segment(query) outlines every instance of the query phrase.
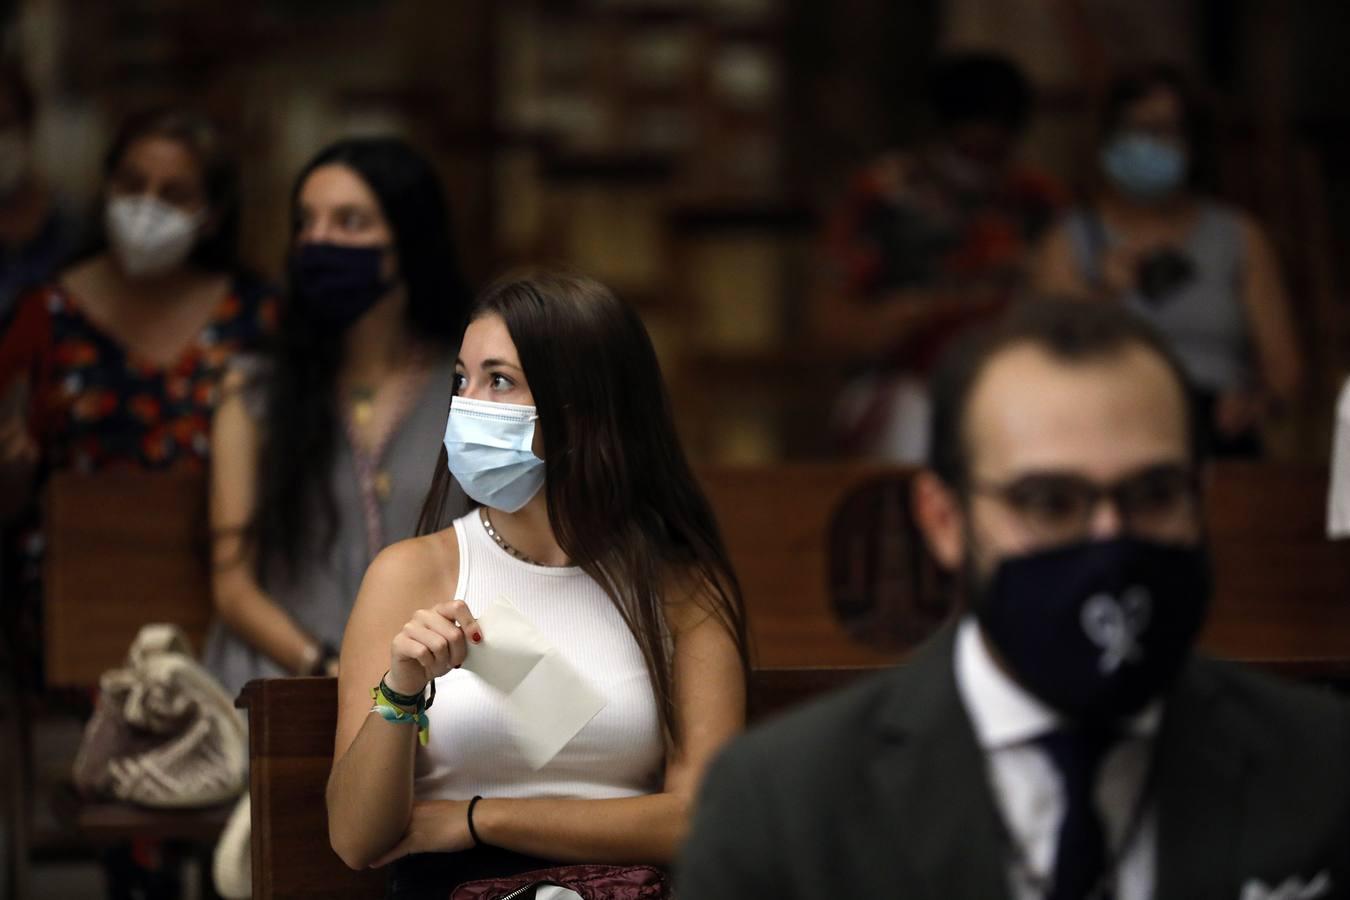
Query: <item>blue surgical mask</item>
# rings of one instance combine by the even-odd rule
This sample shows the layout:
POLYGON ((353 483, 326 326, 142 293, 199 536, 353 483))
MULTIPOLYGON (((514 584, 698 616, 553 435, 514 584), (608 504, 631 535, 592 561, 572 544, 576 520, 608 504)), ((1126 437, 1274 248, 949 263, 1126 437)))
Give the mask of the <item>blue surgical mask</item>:
POLYGON ((1156 201, 1169 195, 1181 186, 1185 178, 1188 161, 1185 149, 1175 142, 1164 140, 1142 132, 1124 131, 1112 138, 1102 150, 1101 163, 1106 174, 1115 186, 1128 195, 1144 201, 1156 201))
POLYGON ((515 512, 522 508, 538 493, 544 482, 544 461, 535 455, 532 449, 537 418, 536 407, 476 400, 457 396, 452 399, 444 440, 449 469, 469 497, 480 504, 506 512, 515 512))

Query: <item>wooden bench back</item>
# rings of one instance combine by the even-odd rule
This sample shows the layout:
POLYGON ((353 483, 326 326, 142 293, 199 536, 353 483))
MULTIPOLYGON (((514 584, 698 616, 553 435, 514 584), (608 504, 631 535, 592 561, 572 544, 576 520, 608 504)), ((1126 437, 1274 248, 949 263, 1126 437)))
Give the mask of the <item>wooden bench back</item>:
MULTIPOLYGON (((246 685, 236 704, 247 710, 249 720, 252 835, 253 897, 257 900, 276 898, 377 898, 384 895, 384 871, 353 871, 340 861, 329 844, 324 791, 331 766, 337 707, 336 678, 288 678, 253 681, 246 685)), ((754 674, 750 697, 757 716, 770 715, 820 693, 840 687, 873 670, 866 668, 764 670, 754 674)))
MULTIPOLYGON (((1210 652, 1303 677, 1345 681, 1350 657, 1350 547, 1323 538, 1326 475, 1317 469, 1228 463, 1215 469, 1211 486, 1208 523, 1216 571, 1216 599, 1204 641, 1210 652)), ((905 479, 908 471, 891 467, 787 465, 763 469, 704 469, 700 475, 717 512, 749 605, 759 664, 752 685, 752 702, 758 716, 771 713, 858 677, 868 666, 894 656, 855 644, 831 610, 830 539, 841 501, 881 479, 905 479)), ((381 873, 351 873, 328 846, 323 792, 330 764, 335 720, 335 683, 325 678, 251 682, 239 700, 249 711, 252 767, 255 897, 376 897, 384 885, 381 873)), ((893 523, 881 541, 913 534, 903 523, 893 523)))
MULTIPOLYGON (((875 665, 897 660, 901 649, 941 622, 940 608, 913 611, 887 602, 886 579, 917 577, 922 593, 934 588, 924 568, 931 565, 903 502, 911 470, 891 465, 843 464, 789 464, 757 468, 707 467, 698 472, 716 513, 745 592, 758 668, 875 665), (880 592, 875 617, 842 622, 835 607, 848 611, 873 587, 880 592), (854 578, 855 559, 890 562, 896 573, 864 570, 854 578), (858 641, 860 629, 873 643, 858 641)), ((199 649, 211 615, 204 479, 197 474, 101 473, 97 476, 56 475, 48 491, 44 643, 49 684, 92 685, 104 670, 120 664, 139 626, 163 620, 182 625, 199 649)), ((1324 538, 1327 473, 1319 468, 1226 462, 1214 468, 1209 491, 1208 524, 1215 562, 1216 598, 1204 645, 1219 655, 1242 660, 1328 667, 1350 658, 1350 547, 1324 538)))
POLYGON ((1322 680, 1345 681, 1350 674, 1350 542, 1329 540, 1326 536, 1328 476, 1325 467, 1231 462, 1214 466, 1207 490, 1207 525, 1215 579, 1214 599, 1202 645, 1215 656, 1259 664, 1292 675, 1322 680))
MULTIPOLYGON (((797 465, 748 469, 708 468, 700 472, 745 591, 758 667, 873 665, 902 658, 902 649, 941 625, 941 609, 934 606, 932 564, 903 502, 912 470, 901 467, 857 464, 797 465), (898 572, 865 571, 861 589, 877 591, 876 614, 851 631, 837 613, 858 602, 847 572, 853 555, 872 560, 906 560, 898 572), (906 609, 888 603, 886 584, 899 576, 911 581, 906 609), (860 503, 870 492, 879 496, 877 503, 860 503)), ((1219 463, 1208 473, 1206 513, 1215 577, 1215 595, 1202 645, 1215 656, 1257 663, 1295 675, 1350 679, 1350 542, 1329 541, 1325 535, 1327 472, 1321 467, 1259 463, 1219 463)))
POLYGON ((43 575, 45 673, 51 686, 94 686, 104 670, 121 665, 140 626, 155 621, 181 625, 199 652, 212 614, 209 576, 205 477, 201 473, 111 472, 92 475, 57 473, 51 478, 44 501, 46 548, 43 575))
POLYGON ((743 588, 750 624, 755 665, 762 668, 873 665, 894 661, 897 655, 857 642, 832 610, 830 591, 830 551, 832 526, 841 503, 854 493, 882 479, 905 480, 910 475, 907 469, 875 464, 786 464, 769 467, 704 467, 697 473, 713 507, 735 569, 743 588))

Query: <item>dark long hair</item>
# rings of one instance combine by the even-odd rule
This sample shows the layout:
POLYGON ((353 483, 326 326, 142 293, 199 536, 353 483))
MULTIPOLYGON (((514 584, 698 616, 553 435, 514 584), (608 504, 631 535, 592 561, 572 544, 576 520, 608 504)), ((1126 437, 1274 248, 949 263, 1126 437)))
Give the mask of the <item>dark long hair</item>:
MULTIPOLYGON (((195 244, 189 259, 201 268, 218 272, 234 272, 238 270, 238 238, 240 226, 239 195, 239 174, 235 158, 213 122, 201 113, 189 109, 159 108, 133 115, 123 122, 104 155, 102 173, 105 186, 132 145, 143 139, 157 137, 173 141, 185 148, 199 164, 209 210, 215 221, 214 229, 195 244)), ((101 252, 108 244, 102 229, 102 209, 92 220, 100 224, 87 253, 101 252)))
MULTIPOLYGON (((727 629, 738 647, 744 672, 749 670, 743 597, 709 504, 696 483, 677 436, 668 396, 650 339, 637 314, 601 284, 587 278, 552 272, 529 272, 502 279, 486 290, 474 304, 470 320, 487 315, 500 315, 511 335, 537 408, 545 458, 545 484, 550 525, 562 551, 605 590, 638 642, 650 675, 665 736, 672 744, 678 737, 663 601, 668 587, 697 586, 696 602, 727 629)), ((442 528, 452 484, 444 450, 417 531, 421 535, 442 528)))
MULTIPOLYGON (((307 321, 300 304, 289 301, 296 296, 296 284, 289 282, 267 386, 266 426, 259 468, 259 500, 249 532, 259 551, 259 566, 276 561, 292 572, 304 554, 330 548, 339 513, 329 485, 330 470, 338 443, 340 422, 334 385, 343 361, 344 343, 321 334, 307 321)), ((291 196, 292 223, 296 223, 300 190, 311 173, 322 166, 341 165, 353 171, 371 189, 392 229, 399 269, 407 294, 406 318, 411 331, 419 338, 451 348, 461 335, 469 294, 457 266, 448 211, 439 180, 428 163, 402 140, 391 138, 364 138, 339 141, 323 150, 306 165, 297 178, 291 196)))

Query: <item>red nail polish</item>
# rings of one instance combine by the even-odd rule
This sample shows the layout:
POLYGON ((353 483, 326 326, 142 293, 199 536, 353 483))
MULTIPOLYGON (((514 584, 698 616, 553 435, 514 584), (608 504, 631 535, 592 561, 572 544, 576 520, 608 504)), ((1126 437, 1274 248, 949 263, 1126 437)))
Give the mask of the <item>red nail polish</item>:
POLYGON ((472 641, 476 644, 481 643, 482 639, 481 633, 475 632, 472 637, 472 641))

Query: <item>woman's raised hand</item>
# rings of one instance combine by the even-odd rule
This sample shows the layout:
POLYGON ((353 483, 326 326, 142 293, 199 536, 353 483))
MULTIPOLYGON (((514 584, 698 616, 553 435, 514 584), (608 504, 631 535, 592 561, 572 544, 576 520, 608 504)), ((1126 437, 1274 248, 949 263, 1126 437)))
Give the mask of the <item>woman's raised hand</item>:
POLYGON ((460 666, 466 658, 470 642, 476 644, 482 642, 482 631, 468 607, 462 600, 454 600, 416 611, 392 641, 390 668, 385 680, 389 688, 398 693, 419 694, 428 682, 460 666))

